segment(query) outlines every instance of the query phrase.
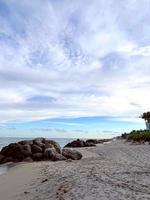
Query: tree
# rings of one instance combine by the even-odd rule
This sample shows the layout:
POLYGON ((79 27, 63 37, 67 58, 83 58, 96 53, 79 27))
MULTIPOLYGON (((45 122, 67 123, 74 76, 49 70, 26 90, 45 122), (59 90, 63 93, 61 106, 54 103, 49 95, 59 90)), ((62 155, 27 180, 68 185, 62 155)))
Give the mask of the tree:
POLYGON ((150 131, 150 111, 146 112, 144 112, 141 116, 141 118, 145 120, 146 125, 147 129, 149 129, 150 131))

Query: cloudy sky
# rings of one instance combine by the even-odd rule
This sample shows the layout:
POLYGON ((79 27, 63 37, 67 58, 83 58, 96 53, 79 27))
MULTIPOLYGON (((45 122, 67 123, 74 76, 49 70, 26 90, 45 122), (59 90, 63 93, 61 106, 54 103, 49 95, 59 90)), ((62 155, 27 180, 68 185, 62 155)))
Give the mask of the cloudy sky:
POLYGON ((81 0, 31 0, 0 0, 0 136, 22 136, 45 135, 51 137, 94 137, 116 135, 120 132, 140 128, 144 128, 144 122, 137 117, 143 112, 149 110, 150 100, 150 11, 150 0, 108 0, 81 0))

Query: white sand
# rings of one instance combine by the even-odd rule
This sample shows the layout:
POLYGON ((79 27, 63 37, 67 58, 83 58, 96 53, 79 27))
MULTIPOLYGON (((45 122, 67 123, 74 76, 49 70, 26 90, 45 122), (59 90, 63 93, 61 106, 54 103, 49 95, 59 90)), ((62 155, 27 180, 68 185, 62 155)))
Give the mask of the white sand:
POLYGON ((46 162, 23 164, 19 165, 11 170, 7 173, 0 176, 0 200, 128 200, 126 199, 135 200, 150 200, 150 146, 146 145, 131 145, 120 141, 116 141, 105 145, 99 145, 95 148, 90 148, 78 149, 83 153, 84 157, 82 160, 69 162, 64 161, 58 162, 46 162), (48 180, 42 183, 46 178, 48 180), (24 193, 25 190, 28 193, 24 193))

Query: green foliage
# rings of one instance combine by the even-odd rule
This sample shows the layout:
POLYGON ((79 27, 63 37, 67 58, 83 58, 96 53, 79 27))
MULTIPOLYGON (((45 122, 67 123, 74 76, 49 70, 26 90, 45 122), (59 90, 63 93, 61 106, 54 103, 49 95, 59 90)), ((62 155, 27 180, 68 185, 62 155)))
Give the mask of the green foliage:
POLYGON ((145 120, 146 122, 150 122, 150 111, 146 112, 144 112, 141 116, 141 118, 145 120))
POLYGON ((150 130, 140 130, 136 131, 134 130, 125 136, 128 136, 126 138, 128 139, 126 140, 133 141, 150 141, 150 130))

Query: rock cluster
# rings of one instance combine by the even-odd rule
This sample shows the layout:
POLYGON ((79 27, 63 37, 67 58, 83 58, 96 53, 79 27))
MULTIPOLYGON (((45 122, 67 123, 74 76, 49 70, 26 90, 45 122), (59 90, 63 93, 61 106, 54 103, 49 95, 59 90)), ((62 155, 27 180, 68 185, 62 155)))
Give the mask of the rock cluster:
POLYGON ((67 144, 65 147, 70 148, 71 146, 71 148, 86 147, 92 147, 97 145, 95 144, 99 144, 110 141, 110 139, 100 139, 102 140, 94 139, 89 139, 85 141, 83 140, 78 139, 76 140, 75 140, 67 144))
POLYGON ((76 151, 77 150, 73 150, 65 148, 61 150, 61 148, 59 144, 52 140, 44 139, 46 138, 35 138, 37 139, 21 141, 17 143, 12 143, 7 146, 4 147, 0 152, 0 164, 2 164, 8 162, 15 162, 28 161, 26 162, 39 161, 45 160, 58 161, 65 160, 67 159, 78 160, 82 158, 82 154, 81 153, 76 151))
POLYGON ((72 147, 76 148, 81 147, 87 147, 96 146, 95 143, 88 141, 90 142, 78 139, 74 141, 72 141, 72 142, 67 144, 65 147, 72 147))

